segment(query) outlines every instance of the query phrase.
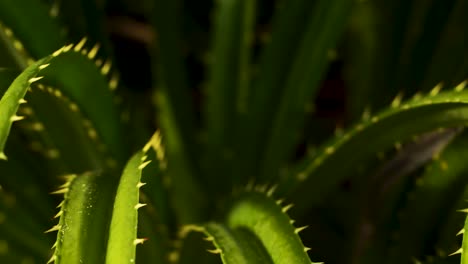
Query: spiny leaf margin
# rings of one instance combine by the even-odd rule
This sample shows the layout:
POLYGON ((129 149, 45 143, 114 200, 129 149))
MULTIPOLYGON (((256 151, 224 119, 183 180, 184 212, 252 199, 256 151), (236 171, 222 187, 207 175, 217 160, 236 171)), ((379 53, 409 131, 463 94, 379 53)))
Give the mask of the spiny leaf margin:
POLYGON ((393 144, 409 139, 413 135, 442 127, 450 127, 466 125, 468 121, 468 92, 463 90, 466 85, 465 81, 454 88, 454 91, 439 92, 442 86, 438 85, 426 96, 417 95, 412 99, 402 103, 401 95, 397 96, 389 108, 374 116, 366 119, 359 123, 336 139, 324 145, 318 155, 304 158, 283 180, 282 190, 292 195, 292 201, 301 201, 299 210, 301 214, 308 208, 314 205, 341 180, 346 176, 348 171, 352 169, 358 162, 393 144), (320 177, 319 181, 314 177, 320 177))
POLYGON ((269 189, 265 186, 259 186, 250 191, 244 192, 237 196, 233 201, 226 217, 226 223, 231 229, 244 228, 253 233, 262 243, 272 260, 274 264, 291 263, 312 263, 307 254, 308 248, 303 245, 298 234, 306 227, 295 228, 292 221, 286 213, 293 205, 291 204, 281 207, 282 200, 274 201, 271 197, 276 187, 273 187, 269 189))
POLYGON ((139 194, 140 188, 145 185, 141 181, 142 170, 151 162, 147 160, 146 151, 142 150, 137 153, 130 159, 125 168, 120 180, 115 199, 110 228, 109 238, 106 259, 106 263, 112 264, 117 263, 135 263, 136 245, 144 243, 145 239, 137 238, 138 218, 138 209, 146 205, 139 203, 139 194))
MULTIPOLYGON (((87 59, 84 60, 93 60, 98 50, 98 45, 94 46, 89 52, 83 48, 87 38, 85 38, 76 45, 72 44, 65 46, 56 51, 52 54, 39 60, 28 67, 15 79, 0 101, 0 132, 0 159, 7 159, 4 149, 13 122, 23 119, 23 117, 16 116, 20 104, 27 103, 24 99, 28 90, 31 89, 31 84, 36 83, 44 77, 51 75, 58 78, 57 73, 48 71, 48 66, 52 64, 55 60, 72 53, 77 53, 87 59)), ((105 103, 108 107, 103 111, 96 112, 100 115, 107 115, 104 122, 97 122, 93 120, 98 127, 99 131, 102 135, 102 138, 113 151, 111 151, 119 157, 121 153, 118 149, 121 144, 117 144, 116 136, 113 131, 121 131, 114 127, 119 124, 116 120, 118 116, 111 97, 109 97, 110 90, 105 91, 101 91, 103 96, 107 97, 104 101, 100 101, 99 104, 105 103)), ((77 103, 83 104, 85 100, 81 100, 87 95, 81 87, 71 87, 70 91, 66 91, 71 99, 77 103)), ((102 59, 95 61, 96 70, 92 69, 87 69, 100 73, 97 75, 108 75, 111 66, 110 62, 103 63, 102 59)), ((102 79, 97 80, 103 85, 111 90, 117 85, 117 81, 113 76, 108 84, 102 79)), ((94 107, 92 104, 97 102, 94 101, 82 108, 84 112, 89 115, 90 108, 94 107)), ((97 92, 94 89, 93 93, 97 92)))

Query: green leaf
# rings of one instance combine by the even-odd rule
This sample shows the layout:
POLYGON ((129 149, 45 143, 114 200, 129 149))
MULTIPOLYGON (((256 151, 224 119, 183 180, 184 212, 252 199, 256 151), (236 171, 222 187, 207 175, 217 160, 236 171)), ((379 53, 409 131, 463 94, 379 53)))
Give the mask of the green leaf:
POLYGON ((147 157, 142 150, 132 157, 127 164, 121 177, 115 198, 110 229, 106 258, 106 263, 135 263, 136 245, 143 243, 144 239, 137 238, 138 216, 138 209, 146 204, 139 203, 139 190, 144 184, 140 182, 142 170, 150 161, 146 161, 147 157))
MULTIPOLYGON (((13 134, 10 144, 5 147, 11 154, 10 162, 0 162, 0 181, 2 188, 8 189, 16 191, 21 190, 22 195, 18 196, 19 203, 23 203, 37 215, 43 216, 43 219, 47 219, 50 214, 51 205, 50 200, 46 197, 42 196, 42 192, 47 193, 48 189, 44 181, 38 179, 47 179, 46 173, 40 169, 49 168, 44 165, 44 160, 35 155, 31 155, 30 150, 22 144, 21 137, 17 134, 13 134)), ((11 83, 18 74, 17 70, 0 69, 0 98, 2 97, 11 83)))
POLYGON ((284 91, 270 127, 270 134, 267 140, 267 144, 264 151, 260 174, 260 178, 265 179, 270 179, 278 175, 282 164, 288 160, 298 139, 295 135, 291 136, 291 131, 299 130, 303 124, 303 120, 307 103, 313 95, 317 93, 322 78, 328 64, 328 59, 327 55, 329 50, 334 48, 345 26, 347 19, 351 12, 354 1, 346 0, 333 1, 321 0, 316 3, 314 12, 308 22, 308 25, 285 83, 284 91))
POLYGON ((109 229, 110 217, 112 213, 112 208, 108 204, 112 204, 115 192, 115 182, 112 182, 113 177, 109 177, 98 173, 87 173, 80 175, 72 175, 62 187, 56 192, 61 193, 65 193, 64 201, 60 205, 60 212, 56 215, 61 217, 59 223, 48 231, 58 231, 57 240, 54 253, 49 262, 73 264, 86 263, 104 263, 109 229))
POLYGON ((3 113, 0 116, 0 159, 6 159, 6 155, 4 153, 5 144, 13 122, 19 107, 22 98, 23 100, 30 85, 30 80, 37 81, 36 77, 39 72, 39 67, 48 63, 51 57, 47 57, 47 58, 40 60, 31 66, 27 69, 20 75, 15 80, 11 85, 12 88, 9 88, 0 101, 0 113, 3 113))
MULTIPOLYGON (((271 198, 274 188, 263 193, 250 191, 237 194, 227 212, 225 223, 210 222, 203 225, 187 225, 180 230, 179 237, 183 243, 192 244, 189 234, 194 231, 205 234, 205 240, 213 243, 215 249, 207 250, 215 254, 219 254, 224 264, 274 263, 312 263, 306 253, 308 249, 304 247, 298 235, 304 228, 295 228, 289 218, 285 213, 291 206, 281 207, 280 202, 276 202, 271 198)), ((180 252, 176 254, 176 259, 184 263, 193 252, 186 250, 184 245, 180 252)))
POLYGON ((297 210, 303 213, 306 209, 314 206, 341 181, 359 164, 380 150, 387 148, 396 142, 402 142, 408 139, 413 135, 437 128, 458 126, 466 124, 468 116, 467 112, 468 92, 462 91, 466 83, 462 83, 451 92, 446 92, 438 94, 440 87, 436 87, 428 96, 411 100, 401 104, 399 97, 395 100, 392 107, 358 124, 338 138, 323 146, 319 154, 311 158, 305 158, 286 180, 283 186, 286 190, 292 191, 293 201, 299 202, 297 210), (292 184, 298 188, 290 188, 292 184))
MULTIPOLYGON (((53 91, 53 94, 57 97, 63 95, 71 99, 74 105, 70 104, 69 107, 73 112, 77 109, 81 109, 86 117, 88 117, 96 127, 98 136, 100 136, 112 155, 119 161, 123 161, 122 140, 119 116, 113 102, 113 97, 106 79, 104 75, 109 71, 110 64, 105 63, 99 71, 95 64, 90 58, 93 58, 93 52, 81 54, 81 49, 85 43, 81 42, 76 45, 69 45, 59 50, 52 55, 46 57, 29 66, 24 72, 17 77, 0 101, 0 111, 2 114, 0 118, 0 153, 3 153, 5 143, 13 122, 17 120, 16 115, 20 104, 24 103, 23 99, 31 85, 39 81, 53 83, 60 87, 59 92, 53 91), (44 80, 41 80, 44 75, 44 80)), ((41 109, 49 109, 46 103, 42 102, 41 109)), ((44 118, 53 118, 53 116, 46 117, 44 118)))
POLYGON ((58 60, 52 60, 49 67, 45 68, 43 72, 46 82, 52 82, 55 86, 59 88, 75 102, 84 114, 92 123, 95 127, 101 139, 108 149, 112 156, 116 158, 118 162, 123 162, 127 158, 124 153, 126 149, 124 144, 122 144, 122 126, 119 111, 114 102, 114 96, 111 89, 116 86, 114 77, 107 78, 111 68, 111 62, 98 59, 94 60, 93 50, 96 46, 87 53, 77 48, 83 41, 73 46, 72 52, 62 52, 58 60))
POLYGON ((262 193, 257 193, 253 192, 240 195, 233 203, 228 212, 226 219, 227 225, 232 229, 245 229, 250 233, 255 235, 261 243, 271 258, 272 262, 276 264, 285 263, 311 263, 311 262, 306 252, 307 250, 302 243, 298 235, 302 228, 295 228, 291 223, 291 221, 285 213, 292 205, 282 207, 273 200, 262 193))
POLYGON ((247 0, 222 0, 217 3, 212 44, 212 53, 210 57, 207 92, 207 100, 205 107, 206 138, 207 136, 205 168, 208 167, 204 180, 209 187, 219 193, 225 191, 237 177, 220 177, 219 171, 228 170, 235 167, 229 155, 233 153, 234 143, 234 132, 237 126, 236 121, 238 115, 245 114, 250 83, 250 57, 252 46, 252 35, 255 17, 254 8, 257 1, 247 0))
POLYGON ((224 263, 273 263, 271 258, 259 239, 252 233, 246 229, 241 228, 233 229, 214 223, 210 223, 205 226, 206 234, 208 239, 213 238, 213 242, 216 248, 220 250, 221 257, 224 263))
MULTIPOLYGON (((214 254, 219 254, 223 263, 226 264, 238 264, 261 263, 273 263, 267 252, 256 236, 245 229, 231 229, 225 225, 213 222, 211 222, 201 226, 187 225, 181 231, 182 238, 185 238, 189 235, 186 233, 193 231, 202 233, 206 236, 205 240, 213 242, 215 249, 209 249, 208 251, 214 254)), ((186 258, 187 251, 181 251, 181 260, 186 258)))
POLYGON ((156 71, 158 89, 155 93, 155 101, 158 107, 159 124, 162 132, 167 152, 168 168, 168 174, 171 178, 174 197, 173 201, 175 209, 182 223, 196 222, 203 218, 202 213, 206 203, 203 191, 198 181, 198 175, 199 171, 197 159, 195 120, 194 109, 189 88, 186 79, 186 71, 182 56, 180 24, 181 24, 180 1, 173 1, 155 0, 153 13, 154 23, 158 37, 158 42, 153 55, 158 57, 153 60, 156 71))
POLYGON ((241 135, 247 136, 243 145, 245 152, 250 154, 245 157, 251 164, 246 168, 255 168, 255 163, 259 162, 259 178, 264 181, 276 178, 282 165, 290 156, 294 146, 298 139, 297 135, 291 135, 291 131, 297 131, 302 125, 307 103, 317 91, 322 77, 328 63, 327 52, 334 48, 352 8, 353 1, 346 0, 332 1, 322 0, 316 2, 313 11, 308 14, 310 1, 287 1, 287 10, 281 10, 276 27, 278 31, 272 33, 272 43, 266 47, 264 55, 261 61, 261 71, 257 82, 254 86, 251 99, 252 109, 250 109, 252 117, 248 126, 249 132, 241 135), (285 33, 284 30, 289 31, 302 21, 306 25, 297 27, 298 32, 285 33), (257 157, 261 158, 260 162, 257 157))
POLYGON ((178 126, 174 126, 172 112, 165 112, 171 110, 165 97, 161 93, 159 98, 160 108, 161 130, 164 135, 163 141, 167 151, 167 162, 168 164, 167 175, 171 180, 170 186, 172 203, 179 221, 182 223, 188 223, 197 222, 203 219, 203 212, 206 206, 206 197, 201 185, 195 177, 192 164, 188 158, 185 148, 177 135, 178 126))
POLYGON ((27 93, 26 97, 27 103, 19 108, 18 115, 25 116, 25 120, 17 123, 18 128, 24 133, 28 142, 32 150, 41 154, 58 172, 56 175, 65 174, 74 172, 79 173, 100 168, 111 168, 110 158, 96 129, 88 118, 81 112, 76 103, 72 101, 58 89, 51 86, 36 85, 32 84, 32 93, 27 93), (66 135, 63 131, 67 131, 66 135), (74 138, 73 142, 70 138, 74 138))
POLYGON ((245 116, 246 120, 240 120, 242 126, 236 134, 236 149, 238 164, 234 169, 240 172, 235 173, 246 180, 257 174, 258 167, 265 143, 265 135, 268 134, 268 130, 282 95, 284 88, 284 84, 289 69, 293 63, 295 56, 291 56, 291 53, 286 51, 297 51, 300 43, 303 37, 303 33, 307 26, 308 18, 313 8, 314 1, 310 1, 294 0, 285 2, 278 8, 274 14, 272 24, 272 32, 268 34, 272 41, 265 44, 259 59, 259 72, 253 81, 247 100, 247 113, 245 116))
MULTIPOLYGON (((468 263, 468 253, 467 255, 468 249, 468 239, 466 235, 464 233, 463 238, 462 247, 457 251, 453 254, 460 253, 461 253, 461 264, 465 264, 468 263)), ((465 221, 464 226, 462 230, 464 232, 468 227, 468 216, 465 221)))

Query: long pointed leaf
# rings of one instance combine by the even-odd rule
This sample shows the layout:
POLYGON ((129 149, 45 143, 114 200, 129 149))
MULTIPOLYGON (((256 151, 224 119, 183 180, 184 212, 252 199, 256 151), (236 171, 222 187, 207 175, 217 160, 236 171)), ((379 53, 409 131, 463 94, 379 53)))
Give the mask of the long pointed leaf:
POLYGON ((229 171, 236 166, 229 163, 233 161, 230 156, 234 151, 234 134, 238 115, 245 114, 249 89, 250 57, 252 45, 251 38, 253 28, 255 0, 223 0, 218 3, 214 33, 212 44, 212 51, 209 74, 209 80, 207 92, 207 101, 205 105, 206 133, 207 140, 205 165, 207 169, 207 176, 204 180, 212 189, 222 193, 231 181, 236 181, 237 176, 226 175, 222 177, 219 172, 225 170, 229 171))
POLYGON ((200 214, 205 206, 204 195, 197 178, 199 172, 197 151, 195 147, 196 135, 194 109, 188 85, 186 79, 186 71, 182 56, 180 29, 181 21, 181 0, 170 1, 155 0, 153 9, 155 29, 159 37, 155 53, 154 65, 159 91, 155 91, 156 100, 159 110, 159 122, 167 150, 168 172, 173 182, 173 189, 175 196, 174 205, 182 223, 197 221, 203 218, 200 214), (187 203, 193 206, 186 207, 187 203))
POLYGON ((95 173, 88 173, 81 175, 72 175, 59 191, 65 193, 65 197, 60 206, 60 211, 58 215, 60 218, 59 224, 53 227, 50 231, 58 231, 57 241, 55 245, 55 251, 50 261, 56 263, 103 263, 105 259, 105 250, 107 241, 108 233, 109 220, 112 208, 107 205, 112 202, 115 191, 115 182, 109 181, 112 177, 95 173))
POLYGON ((334 188, 341 180, 345 179, 347 173, 355 167, 357 163, 361 162, 378 151, 386 148, 398 141, 401 142, 407 139, 412 135, 441 127, 447 127, 464 125, 468 120, 466 104, 468 92, 462 91, 466 83, 461 83, 454 91, 437 94, 439 86, 429 95, 423 98, 411 100, 402 104, 397 98, 391 108, 357 125, 346 133, 330 143, 325 145, 318 155, 313 158, 306 158, 291 176, 298 180, 295 185, 299 187, 294 191, 294 201, 301 201, 301 207, 309 208, 317 204, 325 194, 334 188), (301 182, 300 186, 296 184, 301 182))
POLYGON ((126 166, 121 177, 115 198, 110 229, 106 258, 106 263, 112 264, 116 263, 135 263, 136 250, 136 246, 145 240, 137 239, 138 215, 138 209, 146 204, 139 203, 139 190, 143 185, 140 181, 143 168, 150 162, 146 160, 145 152, 141 151, 132 157, 126 166))

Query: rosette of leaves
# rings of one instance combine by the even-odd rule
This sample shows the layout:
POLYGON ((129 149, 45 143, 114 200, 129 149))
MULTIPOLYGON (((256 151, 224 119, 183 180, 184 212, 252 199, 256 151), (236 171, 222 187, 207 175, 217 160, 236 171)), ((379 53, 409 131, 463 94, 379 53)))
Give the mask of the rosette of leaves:
POLYGON ((464 263, 466 244, 456 234, 463 234, 467 191, 467 136, 463 129, 468 121, 468 94, 464 80, 468 74, 465 16, 468 4, 462 0, 402 1, 303 0, 279 1, 220 0, 216 1, 150 0, 132 1, 52 0, 0 1, 0 227, 0 263, 279 263, 313 263, 313 259, 330 263, 460 263, 464 263), (135 48, 121 47, 126 40, 135 48), (134 58, 139 55, 147 60, 141 62, 134 58))

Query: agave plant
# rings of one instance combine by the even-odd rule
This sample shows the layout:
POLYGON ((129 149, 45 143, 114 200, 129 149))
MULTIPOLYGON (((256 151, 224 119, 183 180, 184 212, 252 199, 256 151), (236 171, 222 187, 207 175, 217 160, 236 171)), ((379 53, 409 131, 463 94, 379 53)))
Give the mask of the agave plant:
POLYGON ((189 263, 314 263, 310 260, 334 263, 460 263, 466 263, 468 244, 455 234, 463 234, 467 194, 468 136, 463 128, 468 121, 468 92, 464 90, 468 73, 465 17, 467 0, 398 1, 306 0, 274 1, 235 0, 201 1, 165 0, 115 1, 1 0, 0 5, 0 188, 0 263, 189 263), (140 49, 122 48, 122 37, 132 40, 140 49))

